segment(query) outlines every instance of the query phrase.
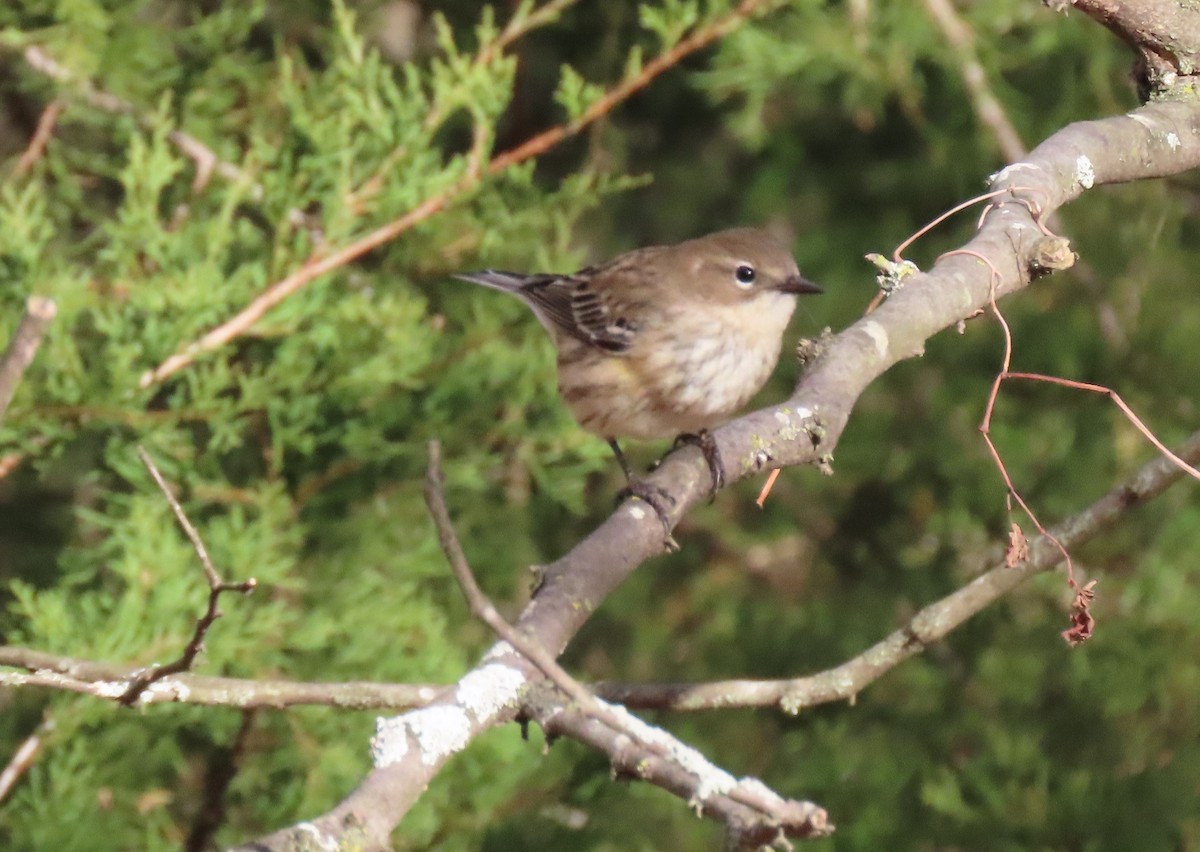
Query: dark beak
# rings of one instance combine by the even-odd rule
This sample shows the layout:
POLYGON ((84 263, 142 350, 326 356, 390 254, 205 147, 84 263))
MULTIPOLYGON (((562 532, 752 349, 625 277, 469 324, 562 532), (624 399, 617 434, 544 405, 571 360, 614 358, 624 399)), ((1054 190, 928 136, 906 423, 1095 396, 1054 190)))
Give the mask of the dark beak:
POLYGON ((820 294, 824 289, 800 275, 796 274, 789 277, 779 284, 776 289, 781 292, 796 294, 820 294))

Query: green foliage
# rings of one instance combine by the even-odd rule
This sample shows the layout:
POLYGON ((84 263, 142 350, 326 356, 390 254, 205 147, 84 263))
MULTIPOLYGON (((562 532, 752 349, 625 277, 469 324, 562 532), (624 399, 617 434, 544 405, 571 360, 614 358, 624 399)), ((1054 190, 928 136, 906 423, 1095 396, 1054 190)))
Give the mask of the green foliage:
MULTIPOLYGON (((758 220, 790 225, 802 267, 829 290, 798 313, 805 334, 856 319, 873 290, 863 253, 888 249, 936 213, 975 193, 1001 160, 970 109, 953 52, 917 5, 794 2, 739 29, 542 158, 470 184, 481 151, 505 150, 558 123, 575 121, 613 85, 734 4, 685 0, 575 5, 500 51, 488 48, 535 9, 427 3, 408 58, 380 51, 389 23, 380 3, 21 2, 0 8, 5 122, 0 123, 0 337, 8 339, 31 292, 54 297, 60 312, 0 428, 0 453, 26 457, 0 484, 0 632, 5 642, 97 660, 146 664, 179 654, 207 597, 197 559, 135 451, 140 443, 156 458, 228 579, 258 578, 254 595, 226 597, 197 669, 207 674, 316 680, 451 681, 469 668, 492 637, 469 617, 436 545, 420 495, 427 439, 443 441, 450 506, 479 579, 508 613, 527 599, 531 567, 557 557, 607 511, 617 481, 605 446, 572 424, 555 393, 553 354, 536 322, 517 301, 448 279, 451 272, 480 267, 568 270, 623 248, 758 220), (462 185, 443 208, 374 252, 304 286, 238 338, 161 383, 142 388, 142 374, 231 317, 285 276, 462 185), (26 175, 15 169, 41 109, 55 96, 66 104, 46 152, 26 175), (236 167, 199 184, 179 130, 236 167), (34 45, 70 76, 52 81, 20 58, 34 45), (119 113, 92 104, 98 90, 130 104, 119 113)), ((1176 848, 1200 845, 1200 735, 1196 488, 1186 486, 1151 504, 1075 556, 1099 586, 1097 639, 1071 653, 1058 641, 1067 594, 1060 577, 1046 576, 868 689, 855 705, 815 708, 792 720, 764 711, 658 718, 732 771, 828 806, 840 832, 815 848, 1176 848)), ((839 446, 835 477, 788 471, 761 512, 748 482, 685 521, 683 553, 643 567, 603 606, 569 651, 570 666, 590 678, 678 679, 793 676, 844 661, 993 559, 1009 523, 999 480, 976 431, 1001 351, 997 328, 983 318, 931 341, 925 358, 900 365, 864 396, 839 446)), ((1180 186, 1155 184, 1089 194, 1062 217, 1094 277, 1053 276, 1005 305, 1017 342, 1016 367, 1114 385, 1169 443, 1194 428, 1198 319, 1187 312, 1200 237, 1180 186)), ((237 738, 243 715, 231 709, 162 705, 135 712, 68 693, 0 692, 0 762, 46 717, 54 721, 41 754, 0 812, 0 846, 12 849, 178 849, 197 820, 208 771, 237 738)), ((713 846, 717 831, 661 790, 610 783, 603 760, 568 742, 544 756, 513 727, 490 732, 447 767, 396 834, 397 849, 681 849, 713 846)), ((1126 52, 1094 23, 1007 0, 966 9, 990 84, 1029 145, 1069 122, 1130 108, 1126 52)), ((215 842, 224 845, 326 810, 364 774, 374 714, 310 708, 255 714, 215 842)), ((1078 509, 1152 454, 1104 398, 1039 386, 1007 384, 993 429, 1014 477, 1048 522, 1078 509)), ((910 254, 922 266, 970 233, 972 213, 921 241, 910 254)), ((779 399, 795 373, 788 362, 762 399, 779 399)))

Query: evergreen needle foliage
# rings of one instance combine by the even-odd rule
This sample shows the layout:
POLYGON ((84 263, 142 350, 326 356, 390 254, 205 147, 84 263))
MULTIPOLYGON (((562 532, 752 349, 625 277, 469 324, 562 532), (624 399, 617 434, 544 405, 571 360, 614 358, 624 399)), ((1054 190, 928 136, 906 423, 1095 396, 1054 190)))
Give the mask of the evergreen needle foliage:
MULTIPOLYGON (((830 294, 799 312, 805 333, 851 321, 870 298, 872 273, 860 256, 895 244, 930 217, 974 193, 1003 160, 971 109, 954 53, 920 4, 778 3, 584 128, 590 108, 696 29, 729 14, 732 0, 518 4, 135 0, 12 0, 0 12, 0 339, 13 333, 30 294, 52 296, 60 310, 0 429, 0 458, 22 457, 0 484, 0 638, 9 645, 138 666, 178 657, 208 596, 199 561, 135 450, 142 444, 162 468, 226 580, 258 579, 252 596, 226 595, 196 670, 205 674, 321 681, 453 682, 493 640, 470 616, 440 552, 420 494, 428 438, 442 440, 454 521, 482 584, 509 615, 528 598, 533 566, 556 558, 605 514, 617 482, 605 445, 580 431, 557 399, 550 342, 519 302, 449 279, 463 269, 570 270, 623 249, 738 224, 773 222, 791 229, 800 263, 830 294), (306 284, 242 333, 171 376, 143 387, 142 375, 236 315, 278 281, 440 197, 444 202, 383 246, 306 284), (560 123, 574 134, 538 158, 491 172, 488 159, 560 123), (19 167, 41 112, 55 99, 63 105, 44 153, 19 167), (211 173, 189 154, 181 131, 218 159, 211 173)), ((661 719, 720 764, 830 808, 844 848, 1176 848, 1200 845, 1200 634, 1196 563, 1200 501, 1185 485, 1077 556, 1101 582, 1101 633, 1074 654, 1057 641, 1066 590, 1046 577, 845 705, 782 720, 769 711, 661 719)), ((1000 483, 974 432, 1000 355, 998 333, 982 319, 895 370, 864 398, 840 446, 836 478, 786 472, 763 513, 751 505, 756 483, 729 491, 687 521, 684 553, 641 570, 595 615, 566 660, 581 677, 677 680, 801 674, 850 657, 981 566, 1009 527, 1000 483)), ((180 704, 132 710, 73 693, 0 687, 0 766, 45 717, 54 722, 34 763, 0 807, 0 847, 16 850, 161 849, 231 844, 327 810, 364 775, 375 712, 311 708, 255 712, 180 704), (214 835, 200 828, 212 775, 236 740, 240 749, 214 835)), ((1195 296, 1195 187, 1183 181, 1092 194, 1066 213, 1066 231, 1101 279, 1097 288, 1062 275, 1007 303, 1022 368, 1115 385, 1170 443, 1196 427, 1200 313, 1174 309, 1195 296)), ((662 791, 610 784, 602 759, 566 742, 546 756, 510 726, 483 737, 449 765, 396 833, 397 849, 684 849, 712 847, 717 832, 662 791)), ((1125 49, 1081 15, 1062 19, 1025 0, 966 8, 992 86, 1028 144, 1071 122, 1132 107, 1125 49)), ((1049 520, 1079 509, 1152 453, 1102 400, 1037 387, 1007 390, 994 432, 1026 494, 1049 520)), ((913 250, 923 264, 970 233, 969 215, 913 250)), ((765 398, 779 398, 795 374, 788 358, 765 398)))

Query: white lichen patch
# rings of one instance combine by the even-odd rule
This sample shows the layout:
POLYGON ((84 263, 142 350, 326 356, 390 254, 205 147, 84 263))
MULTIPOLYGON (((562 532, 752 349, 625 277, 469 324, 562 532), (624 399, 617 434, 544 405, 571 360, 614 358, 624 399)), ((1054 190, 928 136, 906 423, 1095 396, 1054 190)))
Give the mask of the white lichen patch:
POLYGON ((465 747, 469 741, 471 728, 470 719, 462 708, 455 706, 437 706, 415 710, 397 717, 377 718, 376 733, 370 742, 374 766, 381 768, 395 763, 405 758, 409 750, 409 735, 417 742, 422 763, 431 766, 465 747))
POLYGON ((868 321, 863 326, 863 330, 871 339, 875 346, 877 353, 880 357, 886 356, 889 345, 889 337, 886 331, 881 324, 875 321, 868 321))
POLYGON ((738 782, 732 775, 711 763, 704 755, 657 728, 646 723, 629 713, 626 709, 617 705, 609 705, 609 709, 623 719, 625 729, 637 739, 666 750, 671 760, 697 778, 696 790, 688 803, 694 806, 701 805, 713 796, 726 794, 734 789, 738 782))
POLYGON ((1182 144, 1178 135, 1173 132, 1168 132, 1165 138, 1166 143, 1173 153, 1174 152, 1178 151, 1182 144))
MULTIPOLYGON (((99 681, 92 684, 91 689, 91 693, 99 697, 115 699, 124 696, 129 688, 129 683, 122 681, 99 681)), ((67 682, 67 678, 63 678, 63 682, 67 682)))
POLYGON ((526 681, 525 676, 519 671, 509 666, 498 663, 490 663, 467 674, 461 679, 456 692, 457 701, 481 723, 489 722, 499 711, 515 704, 526 681))
POLYGON ((1018 162, 1009 165, 989 176, 986 181, 989 186, 999 181, 1008 178, 1012 173, 1023 170, 1030 170, 1034 171, 1038 170, 1038 166, 1025 162, 1018 162))
POLYGON ((401 761, 408 752, 408 734, 403 715, 393 717, 376 717, 376 731, 370 742, 373 765, 378 769, 401 761))
POLYGON ((1093 164, 1087 156, 1080 154, 1076 161, 1074 176, 1074 181, 1085 189, 1089 189, 1093 187, 1095 183, 1095 172, 1093 164))
POLYGON ((138 697, 138 703, 145 704, 167 700, 181 702, 187 702, 191 695, 190 688, 184 683, 171 677, 151 683, 138 697))
POLYGON ((296 827, 297 832, 303 834, 305 838, 304 842, 309 845, 304 848, 313 848, 335 852, 340 846, 339 840, 325 832, 311 822, 298 823, 296 827))
POLYGON ((492 646, 482 657, 485 662, 499 659, 513 655, 515 652, 514 648, 506 641, 499 641, 492 646))
POLYGON ((738 787, 745 792, 765 800, 770 801, 776 804, 782 804, 784 801, 781 796, 757 778, 746 776, 738 780, 738 787))
POLYGON ((462 708, 455 706, 435 706, 412 711, 405 715, 407 727, 416 740, 420 749, 422 762, 431 766, 465 747, 469 741, 471 729, 470 718, 462 708))

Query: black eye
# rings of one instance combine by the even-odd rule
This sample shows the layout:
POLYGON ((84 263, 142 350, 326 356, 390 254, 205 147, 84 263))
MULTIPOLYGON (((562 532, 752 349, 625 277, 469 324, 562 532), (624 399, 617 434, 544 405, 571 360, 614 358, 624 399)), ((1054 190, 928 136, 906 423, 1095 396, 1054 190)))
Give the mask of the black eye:
POLYGON ((756 275, 754 268, 748 265, 739 265, 735 272, 735 277, 738 283, 744 285, 750 285, 755 281, 756 275))

